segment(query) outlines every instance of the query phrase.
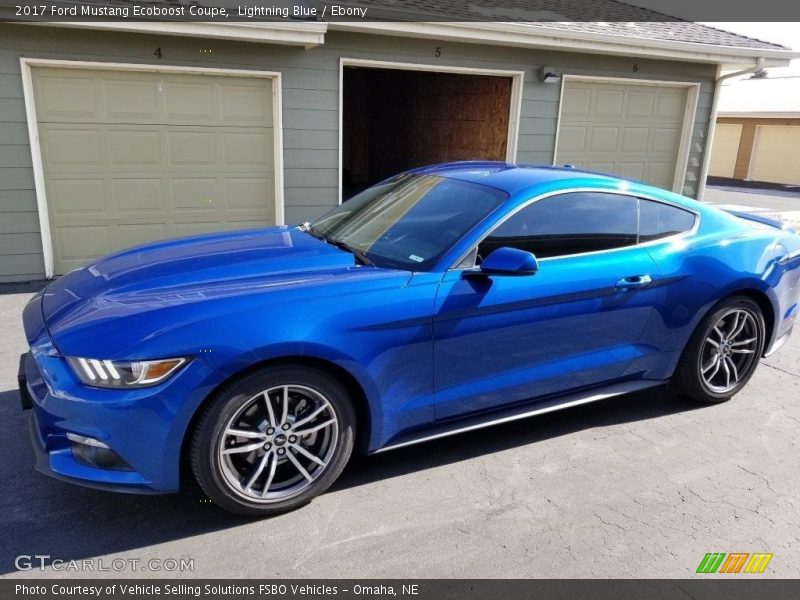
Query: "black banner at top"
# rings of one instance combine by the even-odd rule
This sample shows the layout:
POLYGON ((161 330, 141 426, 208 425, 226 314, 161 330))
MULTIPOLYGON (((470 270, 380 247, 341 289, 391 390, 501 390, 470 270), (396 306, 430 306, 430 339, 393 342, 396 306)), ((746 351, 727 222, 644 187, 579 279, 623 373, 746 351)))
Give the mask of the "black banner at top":
POLYGON ((611 34, 619 33, 616 28, 625 25, 635 34, 636 23, 693 21, 764 22, 800 21, 800 2, 791 0, 640 0, 475 0, 0 0, 0 20, 13 20, 51 22, 104 20, 108 21, 131 20, 153 21, 252 22, 354 21, 459 22, 509 22, 550 24, 589 23, 611 34))

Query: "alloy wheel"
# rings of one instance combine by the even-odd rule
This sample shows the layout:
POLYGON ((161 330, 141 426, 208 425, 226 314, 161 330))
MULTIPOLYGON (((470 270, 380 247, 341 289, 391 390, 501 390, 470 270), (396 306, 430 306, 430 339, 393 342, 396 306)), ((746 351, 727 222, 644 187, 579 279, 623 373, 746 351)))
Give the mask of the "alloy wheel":
POLYGON ((247 400, 226 423, 218 444, 218 459, 225 482, 232 491, 248 500, 263 503, 280 502, 299 495, 323 474, 334 455, 339 434, 339 421, 330 401, 318 391, 302 385, 283 385, 266 389, 247 400))
POLYGON ((758 359, 756 352, 759 347, 760 330, 754 315, 746 309, 736 308, 725 313, 710 330, 703 344, 700 354, 700 371, 704 383, 712 392, 722 394, 733 391, 744 378, 748 377, 758 359))

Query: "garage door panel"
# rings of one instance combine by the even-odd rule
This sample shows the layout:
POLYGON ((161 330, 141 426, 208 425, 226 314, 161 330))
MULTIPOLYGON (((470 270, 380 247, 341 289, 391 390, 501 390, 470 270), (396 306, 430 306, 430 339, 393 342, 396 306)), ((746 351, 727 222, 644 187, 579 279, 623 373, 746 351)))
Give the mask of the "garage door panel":
POLYGON ((587 136, 587 128, 584 126, 565 126, 560 128, 558 144, 561 151, 566 152, 583 152, 585 148, 587 136))
POLYGON ((646 170, 646 165, 642 162, 620 162, 615 164, 613 170, 621 175, 621 176, 633 179, 644 179, 646 170))
MULTIPOLYGON (((224 183, 226 200, 229 210, 247 209, 254 210, 258 210, 263 204, 263 198, 269 194, 274 185, 274 180, 270 177, 263 177, 259 178, 236 178, 238 179, 227 178, 224 183)), ((269 216, 274 219, 273 215, 269 216)))
POLYGON ((597 161, 586 161, 588 162, 578 163, 580 162, 571 163, 577 168, 587 169, 586 170, 606 173, 614 171, 616 167, 615 163, 611 162, 597 161))
POLYGON ((129 169, 132 167, 139 168, 147 166, 156 167, 162 163, 162 154, 160 137, 158 129, 140 128, 118 129, 114 128, 106 132, 108 151, 108 161, 111 168, 129 169))
POLYGON ((749 173, 749 180, 796 185, 800 184, 800 126, 779 126, 765 125, 756 127, 756 132, 749 173))
POLYGON ((676 93, 662 92, 659 96, 657 115, 661 117, 666 117, 682 121, 686 103, 686 97, 685 93, 681 94, 676 93))
POLYGON ((96 168, 102 168, 104 164, 103 133, 99 127, 62 128, 57 126, 43 126, 40 131, 40 146, 42 150, 44 162, 54 168, 72 168, 76 166, 96 168))
POLYGON ((626 110, 626 117, 632 118, 643 117, 648 118, 652 116, 655 103, 655 96, 653 92, 629 92, 626 110))
POLYGON ((223 83, 221 87, 221 94, 222 119, 227 123, 235 123, 261 125, 271 120, 272 109, 272 96, 268 89, 263 86, 223 83))
POLYGON ((114 208, 117 214, 132 213, 138 214, 145 213, 151 213, 157 217, 162 213, 165 202, 161 179, 150 179, 136 178, 134 179, 114 179, 111 184, 112 195, 114 208))
POLYGON ((165 102, 166 120, 170 122, 180 122, 188 120, 194 122, 211 123, 217 121, 217 116, 214 84, 210 82, 198 83, 193 83, 185 81, 168 81, 163 84, 165 102))
MULTIPOLYGON (((227 222, 190 222, 176 222, 174 226, 174 236, 183 236, 203 234, 228 229, 227 222)), ((257 227, 257 224, 252 224, 251 227, 257 227)))
POLYGON ((59 257, 67 263, 77 266, 74 262, 88 260, 96 256, 109 252, 112 247, 110 243, 109 227, 105 225, 64 225, 55 227, 55 240, 60 248, 64 249, 59 257))
POLYGON ((256 223, 250 220, 245 220, 243 221, 231 221, 227 223, 227 230, 247 229, 259 227, 268 224, 263 222, 262 224, 256 223))
POLYGON ((167 145, 170 164, 175 166, 206 167, 219 167, 217 132, 211 130, 201 131, 172 130, 167 133, 167 145))
POLYGON ((589 151, 594 152, 612 152, 616 150, 619 132, 619 129, 614 127, 595 127, 591 129, 591 141, 589 151))
POLYGON ((255 133, 249 132, 224 132, 222 136, 222 142, 224 162, 224 167, 238 167, 247 166, 259 168, 270 168, 274 164, 273 147, 271 143, 271 135, 267 136, 260 132, 255 133))
POLYGON ((602 117, 621 117, 623 113, 623 109, 624 93, 619 90, 599 90, 596 92, 595 107, 595 116, 602 117))
POLYGON ((625 127, 623 133, 622 151, 627 153, 640 152, 646 152, 648 148, 648 142, 650 134, 650 129, 643 127, 639 128, 631 127, 625 127))
POLYGON ((132 224, 119 225, 115 227, 116 239, 118 240, 121 247, 129 247, 139 245, 149 241, 168 238, 172 235, 171 227, 163 223, 150 223, 132 224))
POLYGON ((105 120, 113 122, 129 122, 134 121, 154 123, 158 121, 159 115, 159 108, 157 83, 151 79, 107 79, 102 82, 105 95, 105 120))
POLYGON ((565 93, 562 100, 563 104, 562 109, 562 115, 574 118, 586 117, 591 113, 592 93, 590 89, 581 87, 576 85, 570 88, 569 94, 565 93))
POLYGON ((33 68, 34 89, 51 228, 55 273, 64 273, 96 257, 127 246, 170 236, 275 224, 274 137, 272 118, 272 83, 270 79, 107 70, 33 68))
POLYGON ((49 68, 36 68, 33 73, 38 122, 82 122, 105 123, 184 124, 260 126, 271 123, 273 107, 272 87, 269 79, 257 78, 140 72, 49 68))
POLYGON ((177 178, 171 180, 172 200, 172 206, 176 212, 187 211, 187 210, 208 212, 217 210, 221 203, 221 187, 217 178, 177 178))
POLYGON ((662 152, 677 156, 680 144, 681 130, 676 128, 655 128, 653 131, 653 142, 652 151, 657 152, 662 152))
POLYGON ((77 73, 72 73, 65 77, 62 71, 47 70, 43 72, 37 69, 33 71, 37 120, 41 123, 58 120, 94 119, 97 115, 99 103, 95 80, 91 77, 83 76, 77 73))
POLYGON ((644 179, 650 181, 671 181, 673 178, 675 165, 671 162, 647 162, 645 174, 641 179, 644 179))
POLYGON ((623 84, 565 79, 563 86, 556 161, 560 164, 586 165, 590 169, 642 180, 667 189, 672 189, 677 165, 688 97, 688 89, 645 84, 623 84))
POLYGON ((733 178, 738 154, 742 129, 742 124, 726 123, 716 125, 712 147, 712 151, 709 169, 709 175, 719 177, 733 178))
POLYGON ((48 200, 54 208, 57 214, 66 216, 76 214, 80 216, 90 213, 102 213, 108 209, 106 199, 105 181, 101 179, 54 179, 50 180, 48 188, 48 200))

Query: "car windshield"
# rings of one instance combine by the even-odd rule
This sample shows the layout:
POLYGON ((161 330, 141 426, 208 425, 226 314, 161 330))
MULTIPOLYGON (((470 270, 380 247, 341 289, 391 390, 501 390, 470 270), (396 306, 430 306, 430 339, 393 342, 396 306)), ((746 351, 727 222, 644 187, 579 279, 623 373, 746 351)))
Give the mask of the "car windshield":
POLYGON ((370 188, 350 199, 308 227, 309 232, 351 250, 365 262, 373 263, 379 266, 417 271, 429 270, 444 253, 507 198, 507 194, 491 187, 433 175, 403 175, 370 188))

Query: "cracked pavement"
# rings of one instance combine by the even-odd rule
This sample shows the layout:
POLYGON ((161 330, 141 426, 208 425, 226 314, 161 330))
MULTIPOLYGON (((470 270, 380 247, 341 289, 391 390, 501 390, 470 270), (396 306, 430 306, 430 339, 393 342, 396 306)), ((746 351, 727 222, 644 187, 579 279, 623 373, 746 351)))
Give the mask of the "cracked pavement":
MULTIPOLYGON (((26 349, 19 314, 30 293, 0 295, 0 429, 3 442, 0 476, 5 492, 0 503, 0 577, 31 576, 14 570, 14 557, 20 554, 47 554, 63 560, 91 558, 193 558, 194 572, 175 573, 130 571, 95 573, 100 576, 265 577, 522 577, 691 577, 706 552, 771 552, 775 555, 762 577, 800 577, 800 332, 775 356, 763 361, 749 385, 729 403, 701 407, 664 389, 652 390, 371 457, 356 457, 334 488, 303 509, 271 519, 249 521, 226 515, 195 493, 165 496, 128 496, 95 491, 56 481, 34 472, 24 415, 19 407, 15 376, 18 355, 26 349)), ((95 574, 48 570, 46 576, 75 577, 95 574)))

